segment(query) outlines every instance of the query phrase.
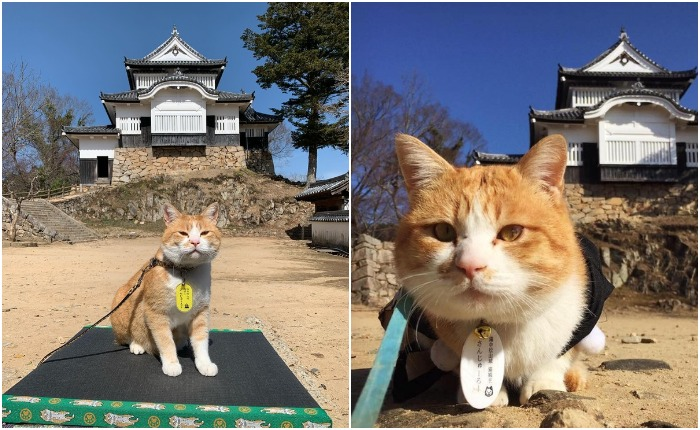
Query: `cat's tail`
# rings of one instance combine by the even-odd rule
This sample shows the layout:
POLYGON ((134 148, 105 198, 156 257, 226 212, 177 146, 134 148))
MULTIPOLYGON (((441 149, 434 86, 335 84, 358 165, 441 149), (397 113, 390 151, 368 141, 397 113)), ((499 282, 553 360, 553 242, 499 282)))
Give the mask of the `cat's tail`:
POLYGON ((596 325, 588 335, 578 343, 575 347, 576 349, 589 355, 594 355, 602 353, 605 347, 606 340, 605 335, 600 328, 596 325))

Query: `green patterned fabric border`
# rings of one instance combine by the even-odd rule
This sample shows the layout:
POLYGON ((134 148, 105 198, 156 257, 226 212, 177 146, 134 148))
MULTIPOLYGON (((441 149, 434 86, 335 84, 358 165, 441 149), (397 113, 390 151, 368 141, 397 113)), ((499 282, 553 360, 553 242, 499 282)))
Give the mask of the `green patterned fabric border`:
POLYGON ((168 427, 220 428, 231 427, 269 427, 273 428, 314 427, 332 427, 332 420, 322 408, 232 406, 177 404, 55 398, 2 395, 2 422, 18 424, 55 424, 65 426, 112 427, 149 427, 153 428, 168 427))
MULTIPOLYGON (((222 329, 212 328, 208 331, 213 332, 238 333, 251 333, 249 332, 258 333, 262 331, 259 329, 222 329)), ((96 329, 112 329, 111 325, 100 325, 93 327, 96 329)), ((87 325, 82 328, 87 328, 91 326, 87 325)))

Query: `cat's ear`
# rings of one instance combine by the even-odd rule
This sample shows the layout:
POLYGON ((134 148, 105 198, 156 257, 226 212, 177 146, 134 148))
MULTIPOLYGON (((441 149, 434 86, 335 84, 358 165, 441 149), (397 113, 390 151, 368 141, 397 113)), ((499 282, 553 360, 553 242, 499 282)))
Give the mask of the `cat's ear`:
POLYGON ((212 222, 217 223, 219 215, 219 206, 218 202, 215 202, 210 205, 202 212, 201 216, 208 218, 212 221, 212 222))
POLYGON ((181 214, 175 207, 168 203, 165 203, 163 207, 164 221, 166 225, 166 226, 171 224, 174 220, 181 216, 181 214))
POLYGON ((524 177, 540 182, 546 189, 563 193, 564 187, 564 177, 567 161, 567 142, 563 136, 558 134, 548 136, 543 138, 526 153, 516 166, 520 171, 524 177))
POLYGON ((428 184, 444 174, 454 169, 451 164, 445 160, 428 146, 415 137, 405 134, 397 134, 395 140, 396 152, 401 172, 408 190, 409 194, 418 189, 428 184))

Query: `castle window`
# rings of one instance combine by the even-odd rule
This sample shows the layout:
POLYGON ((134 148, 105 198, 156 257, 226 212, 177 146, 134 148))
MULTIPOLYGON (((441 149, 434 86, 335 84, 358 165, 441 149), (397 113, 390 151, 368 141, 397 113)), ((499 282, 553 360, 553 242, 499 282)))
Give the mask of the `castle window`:
POLYGON ((215 126, 215 134, 236 134, 237 130, 234 116, 221 116, 217 115, 215 118, 216 125, 215 126))
POLYGON ((141 134, 140 123, 140 117, 117 117, 117 128, 121 129, 121 134, 126 135, 137 134, 141 134))
POLYGON ((157 113, 153 117, 152 133, 205 133, 205 118, 200 114, 184 114, 186 113, 169 114, 157 113))
POLYGON ((688 167, 698 167, 698 142, 688 142, 686 145, 686 158, 687 162, 686 163, 688 167))
POLYGON ((248 128, 250 129, 246 129, 246 136, 249 137, 264 137, 264 130, 260 128, 248 128))
POLYGON ((583 145, 584 144, 580 143, 568 142, 567 165, 570 166, 579 166, 583 165, 583 145))

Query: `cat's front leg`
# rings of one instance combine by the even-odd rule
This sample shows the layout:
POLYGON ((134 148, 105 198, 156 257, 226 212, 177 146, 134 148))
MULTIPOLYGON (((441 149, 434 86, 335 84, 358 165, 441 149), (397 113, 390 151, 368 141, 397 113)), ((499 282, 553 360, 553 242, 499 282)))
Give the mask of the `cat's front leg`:
MULTIPOLYGON (((496 398, 493 402, 489 407, 501 407, 509 405, 509 398, 507 389, 505 385, 502 385, 498 394, 496 398)), ((461 388, 458 390, 457 401, 458 404, 468 404, 466 398, 462 389, 461 388)))
POLYGON ((541 366, 525 380, 520 392, 520 402, 522 405, 526 404, 531 396, 537 392, 543 390, 567 391, 565 380, 565 375, 571 364, 571 358, 568 353, 556 359, 548 361, 541 366))
POLYGON ((190 339, 195 359, 195 366, 202 375, 207 376, 215 376, 218 372, 218 366, 210 360, 208 349, 209 345, 209 309, 207 306, 197 314, 191 323, 190 334, 190 339))
POLYGON ((176 347, 168 317, 155 313, 151 315, 147 316, 147 323, 157 347, 159 356, 161 360, 163 373, 169 376, 179 376, 182 372, 182 367, 178 360, 176 347))

